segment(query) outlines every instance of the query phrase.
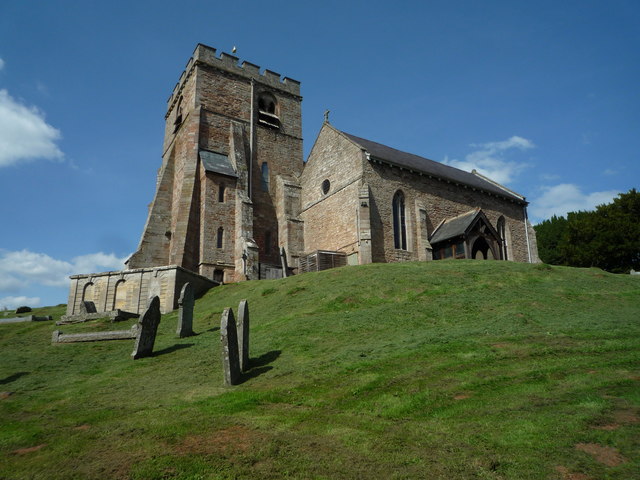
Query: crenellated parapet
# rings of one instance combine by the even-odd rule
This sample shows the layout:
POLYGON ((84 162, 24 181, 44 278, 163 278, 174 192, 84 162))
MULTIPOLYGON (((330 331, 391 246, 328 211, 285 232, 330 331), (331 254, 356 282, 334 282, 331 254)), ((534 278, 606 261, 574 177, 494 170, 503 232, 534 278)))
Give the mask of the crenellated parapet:
POLYGON ((202 65, 242 77, 295 96, 300 96, 300 82, 288 77, 283 77, 278 73, 268 69, 261 71, 259 66, 247 61, 240 62, 240 58, 222 51, 218 57, 216 49, 199 43, 196 47, 171 95, 168 100, 168 112, 170 112, 175 102, 178 98, 186 80, 190 77, 196 67, 202 65))

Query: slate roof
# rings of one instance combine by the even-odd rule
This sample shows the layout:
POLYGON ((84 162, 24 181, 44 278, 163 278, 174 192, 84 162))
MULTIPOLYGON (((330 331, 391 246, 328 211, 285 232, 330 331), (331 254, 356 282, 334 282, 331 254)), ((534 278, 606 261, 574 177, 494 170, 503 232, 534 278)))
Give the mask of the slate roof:
POLYGON ((446 220, 438 226, 431 237, 430 242, 432 245, 436 243, 456 237, 464 234, 476 218, 480 213, 480 209, 474 209, 474 210, 458 216, 446 220))
POLYGON ((217 153, 206 150, 199 150, 200 158, 206 171, 209 172, 216 173, 232 177, 237 177, 237 175, 227 156, 222 154, 217 153))
POLYGON ((524 198, 477 175, 416 155, 399 150, 343 132, 342 133, 366 151, 376 160, 396 166, 405 168, 445 180, 464 185, 491 193, 525 205, 527 204, 524 198))

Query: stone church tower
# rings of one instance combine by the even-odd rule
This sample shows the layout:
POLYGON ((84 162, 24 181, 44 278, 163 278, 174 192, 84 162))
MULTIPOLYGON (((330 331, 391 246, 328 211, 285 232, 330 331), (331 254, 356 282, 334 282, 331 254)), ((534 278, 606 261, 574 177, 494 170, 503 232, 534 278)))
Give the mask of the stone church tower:
POLYGON ((289 273, 302 273, 340 266, 382 262, 441 260, 451 258, 496 259, 523 262, 538 262, 535 233, 527 217, 527 199, 475 171, 468 172, 338 130, 326 118, 307 160, 303 163, 300 83, 232 56, 199 43, 168 100, 162 161, 156 180, 156 190, 137 251, 127 260, 127 270, 71 276, 67 315, 78 315, 91 304, 99 312, 143 312, 150 297, 159 295, 163 313, 177 308, 182 285, 190 282, 197 295, 220 283, 265 278, 278 278, 289 273))
POLYGON ((165 265, 175 265, 219 282, 263 278, 265 266, 280 266, 280 246, 291 261, 296 261, 303 249, 302 224, 298 219, 300 188, 296 181, 303 169, 300 83, 268 70, 261 73, 259 67, 225 53, 218 57, 214 48, 199 44, 168 101, 162 162, 157 178, 156 191, 138 249, 127 262, 128 269, 150 268, 165 265))

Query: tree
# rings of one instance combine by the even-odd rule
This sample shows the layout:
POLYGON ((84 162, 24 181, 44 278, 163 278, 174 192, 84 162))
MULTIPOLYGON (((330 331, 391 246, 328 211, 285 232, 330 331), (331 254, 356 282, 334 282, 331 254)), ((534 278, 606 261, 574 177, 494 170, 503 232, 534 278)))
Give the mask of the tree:
POLYGON ((559 249, 559 245, 566 230, 567 220, 561 216, 560 217, 553 215, 550 220, 545 220, 541 223, 535 226, 538 248, 538 253, 541 260, 545 263, 557 265, 562 265, 566 264, 564 256, 559 249))
POLYGON ((538 240, 540 258, 547 263, 580 267, 598 267, 611 272, 618 273, 629 272, 630 269, 640 270, 640 195, 634 188, 625 194, 621 194, 611 203, 598 206, 595 211, 568 212, 567 218, 554 216, 535 227, 538 240))

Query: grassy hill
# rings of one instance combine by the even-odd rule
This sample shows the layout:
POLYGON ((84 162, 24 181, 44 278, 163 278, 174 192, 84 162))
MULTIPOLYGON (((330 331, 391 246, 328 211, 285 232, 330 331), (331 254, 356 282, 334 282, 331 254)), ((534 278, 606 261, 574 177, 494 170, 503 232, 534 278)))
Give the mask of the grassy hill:
MULTIPOLYGON (((162 316, 154 357, 132 361, 133 341, 51 345, 52 322, 0 325, 0 479, 134 478, 149 479, 315 478, 320 479, 402 478, 455 479, 640 479, 640 278, 608 274, 596 269, 576 269, 504 262, 444 261, 348 267, 279 280, 226 285, 212 290, 195 304, 194 338, 175 339, 176 312, 162 316), (250 303, 252 368, 238 387, 223 387, 219 340, 219 318, 224 307, 236 307, 243 297, 250 303)), ((131 324, 94 323, 60 328, 64 333, 103 329, 127 329, 131 324)), ((61 315, 59 308, 33 313, 61 315)))

